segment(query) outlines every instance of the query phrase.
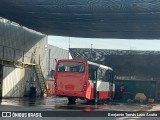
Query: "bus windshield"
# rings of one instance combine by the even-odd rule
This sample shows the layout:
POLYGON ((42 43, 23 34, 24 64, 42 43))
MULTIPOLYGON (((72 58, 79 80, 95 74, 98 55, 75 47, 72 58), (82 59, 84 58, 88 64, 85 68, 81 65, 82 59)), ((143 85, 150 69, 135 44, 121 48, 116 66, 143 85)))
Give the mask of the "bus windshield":
POLYGON ((58 72, 84 72, 85 67, 84 69, 84 63, 80 62, 59 62, 58 65, 58 72))

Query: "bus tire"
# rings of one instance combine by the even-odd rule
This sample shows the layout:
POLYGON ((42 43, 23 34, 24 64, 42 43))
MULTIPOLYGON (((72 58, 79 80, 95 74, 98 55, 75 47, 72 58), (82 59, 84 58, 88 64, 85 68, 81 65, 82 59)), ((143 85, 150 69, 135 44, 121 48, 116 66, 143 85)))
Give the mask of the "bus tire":
POLYGON ((76 98, 74 97, 68 97, 68 104, 76 104, 75 100, 76 102, 76 98))

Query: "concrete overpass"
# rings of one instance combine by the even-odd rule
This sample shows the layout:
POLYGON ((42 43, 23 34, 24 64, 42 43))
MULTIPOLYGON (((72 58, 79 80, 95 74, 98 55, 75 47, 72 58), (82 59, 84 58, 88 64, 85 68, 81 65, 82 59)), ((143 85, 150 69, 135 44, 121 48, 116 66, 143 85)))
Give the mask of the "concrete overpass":
POLYGON ((160 0, 106 0, 62 0, 19 0, 1 0, 0 5, 0 16, 16 22, 22 25, 35 30, 43 33, 49 35, 71 36, 76 37, 110 38, 129 39, 160 39, 160 0))

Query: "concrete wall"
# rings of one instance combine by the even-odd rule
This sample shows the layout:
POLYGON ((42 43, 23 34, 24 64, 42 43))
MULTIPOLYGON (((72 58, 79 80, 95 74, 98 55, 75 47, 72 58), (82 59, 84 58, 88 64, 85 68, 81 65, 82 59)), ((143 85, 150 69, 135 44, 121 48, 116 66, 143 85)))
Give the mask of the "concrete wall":
MULTIPOLYGON (((2 96, 3 98, 10 97, 21 97, 29 95, 30 88, 31 84, 33 84, 36 79, 34 73, 34 69, 30 68, 20 69, 22 68, 6 67, 4 65, 3 70, 3 79, 2 84, 3 82, 2 87, 2 96)), ((39 88, 38 84, 35 84, 35 86, 37 89, 37 95, 40 95, 40 90, 39 92, 40 86, 39 88)))

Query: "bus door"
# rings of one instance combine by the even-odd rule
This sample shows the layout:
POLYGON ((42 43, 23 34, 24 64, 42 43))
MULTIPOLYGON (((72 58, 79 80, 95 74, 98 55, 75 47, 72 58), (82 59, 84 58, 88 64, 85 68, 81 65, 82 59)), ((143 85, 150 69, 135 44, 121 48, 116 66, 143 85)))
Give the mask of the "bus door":
POLYGON ((93 97, 95 100, 97 93, 97 71, 98 67, 91 65, 89 65, 89 79, 91 86, 92 84, 93 90, 93 97))
POLYGON ((108 96, 112 97, 113 96, 114 88, 115 90, 114 83, 115 74, 111 71, 110 70, 108 76, 109 74, 109 92, 110 90, 109 94, 111 94, 108 96))
POLYGON ((96 101, 94 102, 97 102, 97 97, 98 99, 97 92, 97 71, 94 71, 94 76, 95 76, 94 80, 93 84, 94 82, 94 97, 96 101))

